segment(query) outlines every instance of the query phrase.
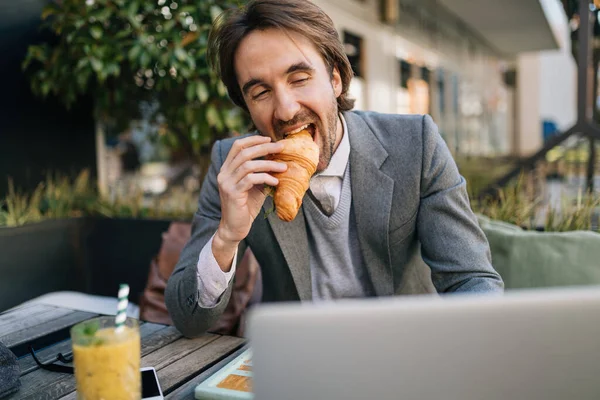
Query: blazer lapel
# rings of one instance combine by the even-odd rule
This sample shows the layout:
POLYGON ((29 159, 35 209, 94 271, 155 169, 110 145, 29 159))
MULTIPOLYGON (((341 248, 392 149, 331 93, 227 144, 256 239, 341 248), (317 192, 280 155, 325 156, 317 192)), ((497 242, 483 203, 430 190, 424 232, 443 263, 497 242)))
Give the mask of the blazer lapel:
POLYGON ((370 128, 361 117, 351 112, 346 112, 344 115, 348 129, 351 149, 350 154, 351 187, 354 212, 357 224, 357 228, 363 259, 377 295, 384 296, 393 295, 393 277, 390 260, 389 241, 389 221, 393 196, 394 180, 379 169, 389 156, 370 128))
MULTIPOLYGON (((267 218, 287 263, 294 281, 299 296, 302 301, 308 301, 312 300, 312 285, 308 253, 308 242, 304 215, 301 207, 294 221, 288 222, 282 222, 273 211, 267 218)), ((265 211, 273 209, 273 201, 272 197, 267 197, 263 206, 265 211)))

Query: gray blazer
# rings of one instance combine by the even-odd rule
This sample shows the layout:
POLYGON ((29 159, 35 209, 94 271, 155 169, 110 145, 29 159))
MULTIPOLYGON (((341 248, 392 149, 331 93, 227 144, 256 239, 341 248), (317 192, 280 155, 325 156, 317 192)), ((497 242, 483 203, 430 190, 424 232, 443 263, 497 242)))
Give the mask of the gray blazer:
MULTIPOLYGON (((388 296, 407 293, 440 292, 503 292, 503 282, 492 266, 488 242, 470 208, 465 181, 460 175, 448 149, 429 116, 407 115, 388 115, 369 112, 345 112, 351 148, 350 159, 352 196, 362 254, 377 296, 388 296)), ((221 214, 216 177, 235 139, 228 139, 214 143, 211 165, 201 191, 198 210, 193 219, 192 234, 167 285, 165 297, 167 307, 177 328, 188 337, 200 335, 216 322, 225 309, 231 293, 233 280, 214 308, 203 308, 198 304, 197 265, 199 253, 217 229, 221 214)), ((312 297, 307 235, 302 209, 292 223, 281 222, 274 213, 265 218, 265 211, 272 207, 272 199, 268 198, 243 245, 251 248, 261 266, 263 283, 263 301, 310 301, 312 297)))

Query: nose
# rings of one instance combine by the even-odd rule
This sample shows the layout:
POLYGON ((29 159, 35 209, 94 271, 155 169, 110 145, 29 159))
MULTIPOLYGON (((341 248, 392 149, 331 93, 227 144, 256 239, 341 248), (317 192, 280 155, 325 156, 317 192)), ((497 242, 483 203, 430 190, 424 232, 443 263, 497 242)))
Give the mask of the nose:
POLYGON ((275 107, 274 114, 275 119, 285 122, 292 120, 300 110, 301 108, 300 104, 296 101, 295 97, 289 91, 283 90, 278 93, 276 97, 276 103, 275 107))

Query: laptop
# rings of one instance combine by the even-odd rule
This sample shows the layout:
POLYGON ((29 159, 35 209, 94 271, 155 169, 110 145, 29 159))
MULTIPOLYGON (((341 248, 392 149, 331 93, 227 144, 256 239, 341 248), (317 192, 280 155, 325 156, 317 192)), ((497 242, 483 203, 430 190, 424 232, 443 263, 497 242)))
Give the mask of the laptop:
POLYGON ((529 400, 600 399, 600 287, 582 288, 544 289, 508 292, 504 295, 447 295, 442 297, 416 296, 330 302, 263 305, 254 309, 249 316, 248 332, 252 349, 253 389, 256 400, 344 399, 415 400, 432 399, 459 400, 529 400))

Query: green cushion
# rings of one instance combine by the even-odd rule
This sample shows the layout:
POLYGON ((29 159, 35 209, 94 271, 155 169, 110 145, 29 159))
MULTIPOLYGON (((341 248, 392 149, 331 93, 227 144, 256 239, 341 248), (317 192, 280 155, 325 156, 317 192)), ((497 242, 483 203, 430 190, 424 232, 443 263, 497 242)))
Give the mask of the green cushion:
POLYGON ((506 289, 583 285, 595 285, 600 284, 600 234, 589 231, 555 232, 546 232, 526 231, 516 226, 502 222, 494 221, 482 216, 478 216, 479 222, 489 241, 492 255, 492 264, 504 280, 506 289))

